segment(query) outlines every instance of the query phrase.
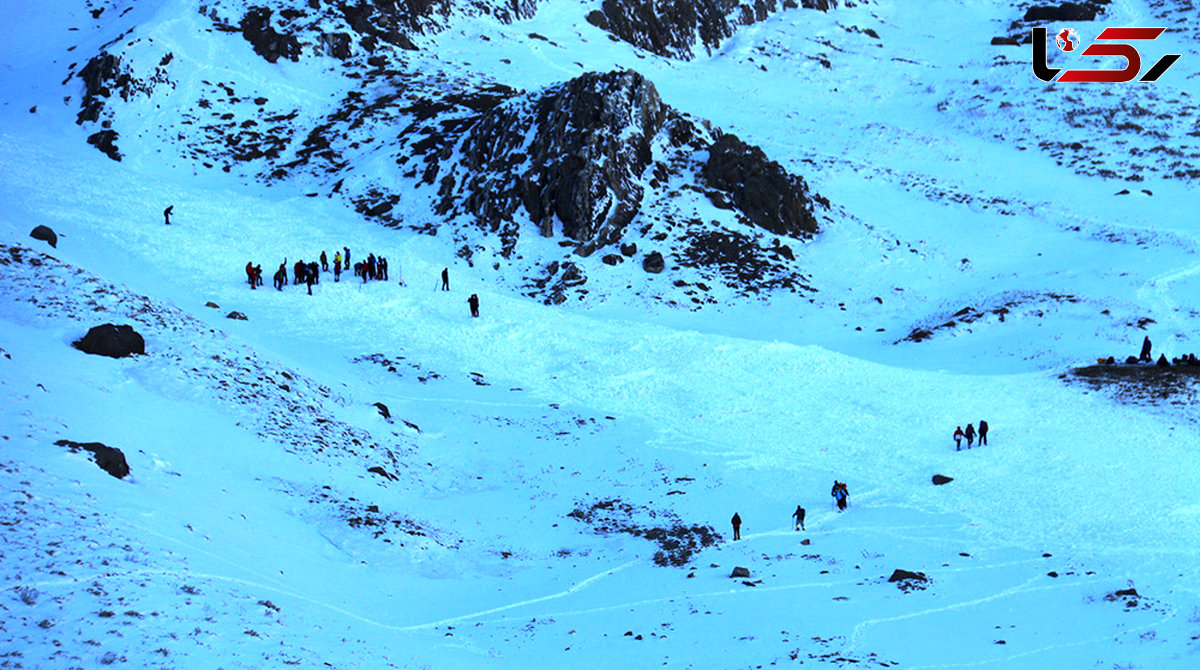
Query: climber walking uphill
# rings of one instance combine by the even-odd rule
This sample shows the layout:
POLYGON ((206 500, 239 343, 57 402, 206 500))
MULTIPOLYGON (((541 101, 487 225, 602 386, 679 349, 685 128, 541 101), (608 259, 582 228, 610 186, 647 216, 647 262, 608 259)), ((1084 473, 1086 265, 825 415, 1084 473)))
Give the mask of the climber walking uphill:
POLYGON ((731 523, 733 530, 733 540, 740 540, 740 533, 741 519, 739 514, 735 512, 735 513, 731 519, 731 523))
POLYGON ((804 508, 798 504, 796 509, 792 516, 795 521, 794 529, 798 531, 801 530, 806 530, 804 524, 806 512, 804 508))
POLYGON ((835 481, 831 490, 831 495, 834 499, 839 510, 843 511, 846 509, 848 502, 848 489, 846 484, 835 480, 835 481))

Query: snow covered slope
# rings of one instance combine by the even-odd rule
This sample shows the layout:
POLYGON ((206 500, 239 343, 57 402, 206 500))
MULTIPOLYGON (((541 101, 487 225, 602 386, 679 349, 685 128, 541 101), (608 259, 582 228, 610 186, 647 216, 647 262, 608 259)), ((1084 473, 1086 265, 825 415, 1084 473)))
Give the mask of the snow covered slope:
POLYGON ((993 36, 1021 36, 1025 6, 999 2, 843 3, 827 10, 778 7, 688 61, 655 55, 611 37, 587 18, 601 3, 546 0, 529 6, 277 3, 267 24, 277 37, 274 63, 243 35, 251 4, 225 1, 50 2, 8 8, 0 31, 0 667, 1197 667, 1200 442, 1192 375, 1130 375, 1120 385, 1069 371, 1101 356, 1135 354, 1144 334, 1169 357, 1198 350, 1195 85, 1200 60, 1189 2, 1115 1, 1104 6, 1103 25, 1172 25, 1143 52, 1184 54, 1154 85, 1043 85, 1029 70, 1029 47, 988 43, 993 36), (473 180, 465 139, 499 108, 532 110, 585 74, 637 71, 684 124, 663 127, 646 162, 610 191, 638 204, 618 238, 587 245, 554 218, 548 238, 524 201, 494 230, 473 216, 475 209, 440 208, 453 172, 456 204, 512 187, 500 169, 473 180), (721 193, 704 174, 716 139, 724 132, 760 149, 781 173, 804 180, 820 230, 814 235, 770 231, 739 195, 721 193), (347 248, 388 257, 392 279, 326 275, 309 296, 302 286, 249 290, 245 262, 261 264, 268 281, 276 266, 347 248), (132 324, 146 338, 146 355, 109 360, 71 346, 95 324, 132 324), (89 442, 120 448, 132 473, 119 480, 57 442, 89 442), (955 452, 953 428, 984 419, 992 426, 988 447, 955 452), (827 492, 835 478, 851 487, 851 509, 838 513, 827 492), (113 130, 119 162, 87 138, 113 130), (108 67, 108 95, 78 75, 108 67), (52 227, 58 247, 28 237, 38 224, 52 227), (808 508, 807 531, 793 531, 788 514, 808 508), (650 252, 665 257, 662 274, 643 270, 650 252), (692 140, 671 144, 670 127, 691 127, 692 140), (727 519, 741 515, 743 540, 733 542, 727 519), (481 297, 481 318, 467 313, 466 296, 481 297), (438 273, 450 268, 451 291, 437 291, 438 273))

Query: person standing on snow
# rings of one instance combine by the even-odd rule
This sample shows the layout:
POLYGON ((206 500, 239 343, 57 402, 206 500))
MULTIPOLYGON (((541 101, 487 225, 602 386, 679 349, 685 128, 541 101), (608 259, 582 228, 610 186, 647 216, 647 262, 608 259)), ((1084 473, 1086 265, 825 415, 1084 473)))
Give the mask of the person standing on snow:
POLYGON ((322 249, 319 259, 322 271, 327 272, 329 269, 326 251, 322 249))
POLYGON ((968 449, 972 448, 974 440, 975 434, 975 430, 972 424, 968 424, 964 432, 964 435, 966 439, 968 449))
POLYGON ((835 500, 839 510, 843 512, 846 508, 848 503, 848 489, 846 484, 835 480, 833 487, 831 491, 831 495, 835 500))
POLYGON ((444 268, 441 274, 441 290, 445 291, 449 291, 449 279, 448 268, 444 268))
POLYGON ((735 512, 731 520, 733 531, 733 540, 740 540, 740 533, 741 519, 738 513, 735 512))
POLYGON ((164 213, 163 211, 165 221, 165 225, 170 225, 170 217, 173 211, 173 204, 164 209, 164 213))
POLYGON ((979 423, 978 433, 979 437, 979 445, 984 447, 987 443, 987 435, 989 427, 987 422, 984 420, 980 420, 979 423))
POLYGON ((254 267, 253 262, 248 262, 245 269, 248 278, 248 282, 253 290, 256 286, 254 267))
POLYGON ((277 290, 281 291, 283 286, 286 285, 286 261, 280 265, 274 276, 274 285, 277 290))
POLYGON ((795 530, 806 530, 804 524, 806 512, 804 508, 799 504, 792 516, 795 520, 795 530))
POLYGON ((477 294, 472 294, 468 299, 468 301, 472 317, 479 317, 479 299, 477 294))
POLYGON ((1151 352, 1152 348, 1151 339, 1145 335, 1141 351, 1138 361, 1143 362, 1152 362, 1153 360, 1151 352))
POLYGON ((954 440, 956 444, 956 451, 961 451, 961 441, 964 439, 965 435, 961 427, 962 426, 957 426, 954 435, 954 440))

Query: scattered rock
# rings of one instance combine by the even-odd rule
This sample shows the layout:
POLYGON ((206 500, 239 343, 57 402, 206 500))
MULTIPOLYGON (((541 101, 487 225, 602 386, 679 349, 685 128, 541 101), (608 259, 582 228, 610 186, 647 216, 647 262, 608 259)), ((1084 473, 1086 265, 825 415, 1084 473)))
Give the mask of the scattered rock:
POLYGON ((381 416, 386 420, 391 421, 391 415, 389 410, 387 406, 380 402, 376 402, 372 404, 378 409, 381 416))
POLYGON ((244 38, 251 43, 256 53, 264 58, 270 63, 274 63, 281 57, 287 58, 293 61, 298 61, 300 53, 300 42, 294 35, 285 35, 278 32, 269 25, 273 10, 262 7, 251 7, 240 23, 241 32, 244 38))
POLYGON ((119 449, 96 442, 92 443, 77 443, 69 440, 61 439, 54 443, 58 446, 67 446, 72 452, 85 451, 92 453, 94 461, 99 467, 114 477, 121 479, 130 474, 130 469, 123 453, 119 449))
POLYGON ((628 243, 626 244, 621 244, 620 249, 622 254, 627 257, 633 257, 637 252, 638 247, 636 243, 628 243))
POLYGON ((397 481, 397 477, 388 472, 380 466, 374 466, 370 468, 369 467, 368 472, 382 476, 389 480, 397 481))
POLYGON ((804 546, 808 546, 811 544, 811 540, 806 538, 801 541, 800 544, 804 546))
POLYGON ((52 248, 56 248, 57 242, 57 235, 52 229, 44 225, 39 225, 30 232, 30 237, 49 243, 52 248))
POLYGON ((615 266, 623 262, 625 257, 621 255, 617 254, 607 254, 602 257, 602 262, 608 265, 615 266))
POLYGON ((732 572, 730 576, 732 578, 748 578, 751 576, 750 572, 748 568, 742 567, 734 567, 732 572))
POLYGON ((248 317, 244 314, 238 311, 232 311, 226 315, 226 318, 237 320, 247 321, 248 317))
POLYGON ((83 338, 73 343, 76 348, 86 353, 117 358, 130 356, 136 354, 141 355, 145 353, 145 345, 143 337, 128 325, 105 324, 91 328, 83 338))
POLYGON ((211 301, 205 302, 205 306, 209 308, 219 309, 219 305, 211 301))
POLYGON ((913 572, 900 569, 896 569, 887 581, 890 583, 896 583, 900 589, 906 592, 914 590, 921 590, 925 589, 930 579, 924 573, 918 572, 913 572))
POLYGON ((115 161, 121 161, 122 157, 116 145, 119 135, 115 130, 109 129, 105 129, 90 135, 87 139, 88 144, 92 145, 105 154, 111 159, 115 161))
POLYGON ((655 251, 647 254, 642 263, 643 268, 646 272, 656 274, 665 271, 665 260, 660 252, 655 251))
POLYGON ((939 474, 935 474, 932 478, 932 483, 935 485, 943 485, 953 481, 953 478, 939 474))

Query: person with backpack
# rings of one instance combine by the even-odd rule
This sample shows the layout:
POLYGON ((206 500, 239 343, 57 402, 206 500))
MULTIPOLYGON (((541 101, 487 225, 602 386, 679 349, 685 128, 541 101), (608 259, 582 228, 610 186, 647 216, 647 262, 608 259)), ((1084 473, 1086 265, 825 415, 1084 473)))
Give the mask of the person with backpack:
POLYGON ((306 265, 303 261, 299 260, 293 265, 293 283, 294 285, 302 283, 305 281, 305 275, 306 265))
POLYGON ((1139 358, 1139 362, 1150 362, 1153 360, 1151 350, 1152 352, 1152 345, 1150 339, 1147 334, 1144 338, 1139 358))
POLYGON ((733 540, 740 540, 740 533, 741 519, 738 513, 735 512, 731 520, 733 531, 733 540))
POLYGON ((961 443, 965 436, 961 426, 957 426, 954 435, 954 440, 956 444, 956 451, 961 451, 961 443))
POLYGON ((975 430, 972 424, 968 424, 964 432, 964 436, 966 439, 968 449, 972 448, 974 440, 975 434, 975 430))
POLYGON ((317 279, 316 262, 310 264, 306 273, 305 280, 308 291, 308 295, 313 295, 312 290, 313 285, 317 283, 317 279))
POLYGON ((286 285, 286 261, 280 265, 274 276, 274 285, 277 290, 281 291, 283 286, 286 285))
POLYGON ((983 446, 987 445, 987 435, 989 427, 986 420, 980 420, 979 423, 978 433, 979 439, 979 445, 983 446))
POLYGON ((846 484, 836 480, 831 491, 831 495, 835 500, 839 511, 844 511, 848 504, 848 489, 846 484))
POLYGON ((248 262, 245 269, 250 287, 253 289, 256 287, 254 267, 253 262, 248 262))
POLYGON ((795 521, 795 530, 799 531, 802 530, 806 530, 804 526, 806 511, 801 505, 797 505, 796 509, 792 516, 795 521))
POLYGON ((477 294, 472 294, 468 299, 468 301, 472 317, 479 317, 479 299, 477 294))
POLYGON ((322 250, 319 258, 321 270, 327 273, 329 269, 326 251, 322 250))

